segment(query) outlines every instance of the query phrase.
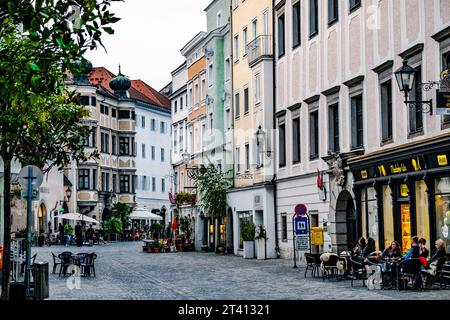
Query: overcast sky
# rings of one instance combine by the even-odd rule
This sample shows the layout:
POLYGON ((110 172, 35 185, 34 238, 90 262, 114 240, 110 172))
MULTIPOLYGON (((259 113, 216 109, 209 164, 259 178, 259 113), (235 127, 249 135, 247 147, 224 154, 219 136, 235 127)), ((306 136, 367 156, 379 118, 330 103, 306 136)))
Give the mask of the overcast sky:
POLYGON ((102 65, 116 74, 118 70, 118 65, 122 65, 122 73, 133 79, 142 79, 158 91, 171 81, 171 72, 179 66, 184 60, 180 52, 181 48, 200 31, 206 31, 206 16, 204 10, 212 0, 125 0, 125 2, 114 3, 111 10, 123 19, 114 25, 115 34, 109 35, 105 33, 103 39, 107 52, 102 48, 87 54, 87 58, 97 67, 102 65))

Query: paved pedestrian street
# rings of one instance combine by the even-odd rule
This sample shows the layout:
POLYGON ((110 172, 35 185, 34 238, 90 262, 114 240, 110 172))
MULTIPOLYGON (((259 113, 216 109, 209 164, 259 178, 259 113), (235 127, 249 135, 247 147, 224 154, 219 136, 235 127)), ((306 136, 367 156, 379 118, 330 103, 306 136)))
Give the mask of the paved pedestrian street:
POLYGON ((284 299, 331 300, 340 299, 351 300, 357 298, 363 300, 386 299, 422 299, 443 300, 450 299, 450 288, 446 290, 436 287, 424 292, 399 292, 395 290, 368 290, 361 286, 361 281, 355 282, 355 287, 351 288, 350 281, 324 281, 320 279, 304 278, 304 265, 294 270, 292 261, 280 260, 245 260, 241 257, 220 255, 212 253, 183 253, 151 254, 142 252, 142 242, 129 242, 125 243, 110 243, 106 245, 80 248, 55 246, 42 248, 33 248, 33 253, 37 253, 37 261, 48 261, 51 274, 53 263, 51 252, 57 254, 64 251, 81 252, 96 252, 98 256, 96 263, 96 278, 65 278, 50 274, 50 299, 59 300, 108 300, 112 299, 125 300, 199 300, 207 299, 214 300, 239 299, 248 300, 269 299, 273 300, 284 299))

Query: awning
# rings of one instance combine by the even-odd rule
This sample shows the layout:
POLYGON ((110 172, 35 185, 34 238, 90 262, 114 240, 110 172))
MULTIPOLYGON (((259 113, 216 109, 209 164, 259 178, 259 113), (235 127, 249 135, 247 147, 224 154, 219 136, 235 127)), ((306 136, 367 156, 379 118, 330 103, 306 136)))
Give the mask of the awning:
POLYGON ((78 221, 82 221, 90 223, 100 224, 100 222, 88 216, 77 213, 66 213, 68 214, 56 215, 55 218, 57 218, 71 220, 78 221))
POLYGON ((150 212, 145 209, 134 209, 130 216, 130 219, 135 220, 151 220, 160 221, 164 219, 160 216, 150 212))

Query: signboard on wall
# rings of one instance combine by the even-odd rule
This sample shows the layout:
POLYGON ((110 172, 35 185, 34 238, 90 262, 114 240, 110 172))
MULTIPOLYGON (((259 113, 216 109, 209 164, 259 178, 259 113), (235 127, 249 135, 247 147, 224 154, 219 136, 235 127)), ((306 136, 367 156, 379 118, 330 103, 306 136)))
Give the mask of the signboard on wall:
POLYGON ((309 240, 309 235, 307 234, 305 235, 297 235, 296 238, 296 249, 300 251, 305 251, 310 249, 309 240))

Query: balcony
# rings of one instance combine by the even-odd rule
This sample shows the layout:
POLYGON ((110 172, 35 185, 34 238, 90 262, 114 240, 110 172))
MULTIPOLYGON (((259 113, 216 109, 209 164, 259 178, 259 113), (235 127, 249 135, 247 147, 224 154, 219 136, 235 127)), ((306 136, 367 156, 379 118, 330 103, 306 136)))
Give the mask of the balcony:
POLYGON ((272 40, 272 36, 268 35, 261 35, 247 45, 248 59, 249 67, 252 67, 262 60, 265 59, 273 59, 272 40))

